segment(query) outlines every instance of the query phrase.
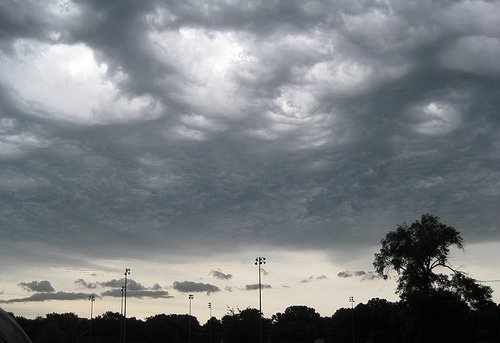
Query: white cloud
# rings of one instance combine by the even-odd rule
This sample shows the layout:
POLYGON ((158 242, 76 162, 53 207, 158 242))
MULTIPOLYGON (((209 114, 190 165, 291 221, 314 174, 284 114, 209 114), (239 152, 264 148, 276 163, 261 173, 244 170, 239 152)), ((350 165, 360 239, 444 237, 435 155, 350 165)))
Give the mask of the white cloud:
POLYGON ((114 84, 120 81, 117 75, 114 80, 108 77, 106 64, 96 62, 92 50, 83 44, 68 45, 64 44, 49 44, 28 40, 18 40, 15 45, 15 56, 0 56, 1 62, 0 72, 7 83, 13 88, 20 93, 32 115, 43 117, 53 120, 60 120, 84 124, 97 124, 115 122, 125 122, 131 120, 144 120, 156 118, 162 113, 162 106, 149 95, 131 96, 122 95, 114 84))

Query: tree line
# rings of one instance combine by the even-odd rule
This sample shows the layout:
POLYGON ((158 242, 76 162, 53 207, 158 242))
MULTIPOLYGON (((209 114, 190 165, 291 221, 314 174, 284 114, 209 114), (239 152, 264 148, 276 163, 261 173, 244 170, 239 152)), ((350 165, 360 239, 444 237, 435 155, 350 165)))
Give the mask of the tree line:
MULTIPOLYGON (((448 260, 451 247, 463 248, 463 239, 457 230, 440 222, 437 216, 425 214, 411 224, 402 223, 395 230, 389 232, 381 242, 382 247, 375 257, 373 264, 376 272, 386 279, 391 273, 396 275, 400 301, 394 302, 376 298, 352 308, 339 308, 332 316, 322 317, 312 308, 300 305, 291 306, 269 318, 262 318, 259 310, 251 308, 236 311, 231 309, 220 319, 212 317, 202 326, 194 316, 173 314, 160 314, 144 319, 126 318, 127 342, 157 343, 162 342, 223 343, 250 343, 259 342, 261 329, 263 342, 276 343, 317 342, 333 343, 362 342, 403 342, 407 343, 440 342, 500 342, 500 306, 492 301, 492 289, 479 283, 464 272, 453 268, 448 260)), ((57 343, 87 342, 118 343, 122 318, 119 313, 107 312, 90 321, 70 313, 58 314, 54 313, 31 320, 21 317, 14 317, 34 343, 52 342, 57 343)))
MULTIPOLYGON (((263 342, 336 342, 341 343, 362 342, 424 342, 417 337, 413 321, 414 314, 409 306, 403 301, 395 302, 374 298, 365 304, 361 303, 353 308, 339 308, 332 316, 322 317, 314 308, 298 305, 288 307, 284 311, 262 319, 263 342)), ((127 318, 127 342, 157 343, 162 342, 189 342, 189 334, 193 343, 223 342, 228 343, 250 343, 259 342, 259 310, 252 308, 242 310, 230 311, 220 319, 213 317, 203 324, 199 323, 196 317, 185 314, 158 314, 145 319, 127 318)), ((90 321, 85 318, 80 318, 73 313, 51 314, 33 319, 14 317, 34 343, 71 343, 75 342, 118 343, 121 317, 118 312, 107 312, 92 319, 92 340, 89 335, 90 321)), ((428 328, 430 336, 435 337, 427 342, 500 342, 500 306, 493 304, 477 310, 469 310, 444 298, 435 302, 433 319, 439 318, 432 327, 428 328)))

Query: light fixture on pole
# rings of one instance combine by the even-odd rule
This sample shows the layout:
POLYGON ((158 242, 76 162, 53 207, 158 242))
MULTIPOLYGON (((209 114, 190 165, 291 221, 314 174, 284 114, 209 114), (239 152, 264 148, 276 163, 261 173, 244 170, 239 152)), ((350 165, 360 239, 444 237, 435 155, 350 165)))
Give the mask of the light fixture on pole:
POLYGON ((189 343, 191 343, 191 302, 194 297, 192 294, 189 294, 188 298, 189 300, 189 315, 188 319, 189 339, 189 343))
POLYGON ((261 274, 261 265, 266 263, 266 258, 264 257, 259 257, 255 258, 255 263, 258 267, 258 280, 259 300, 259 342, 262 342, 262 295, 261 274))
POLYGON ((93 295, 89 295, 88 299, 90 300, 90 329, 89 331, 90 339, 92 342, 92 329, 93 311, 93 305, 95 300, 95 296, 93 295))
POLYGON ((353 343, 355 343, 355 339, 354 322, 354 306, 353 308, 354 301, 354 297, 352 296, 349 297, 349 301, 351 304, 351 311, 352 329, 352 339, 353 343))
POLYGON ((124 296, 123 315, 123 319, 122 317, 123 323, 123 334, 122 339, 123 337, 123 343, 126 343, 126 326, 127 306, 127 285, 128 275, 130 275, 130 268, 125 268, 124 277, 125 275, 124 282, 124 296))
POLYGON ((211 302, 208 303, 209 313, 209 342, 212 343, 212 306, 211 302))

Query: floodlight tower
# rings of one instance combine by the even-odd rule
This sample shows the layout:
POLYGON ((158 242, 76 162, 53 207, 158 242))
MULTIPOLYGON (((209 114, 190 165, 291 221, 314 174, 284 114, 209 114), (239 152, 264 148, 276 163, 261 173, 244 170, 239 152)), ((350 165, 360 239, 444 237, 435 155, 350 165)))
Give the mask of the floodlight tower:
POLYGON ((210 302, 208 303, 209 313, 209 342, 212 343, 212 319, 211 321, 212 315, 212 303, 210 302))
POLYGON ((123 315, 123 343, 126 343, 126 319, 127 313, 126 315, 127 309, 127 285, 128 275, 130 275, 130 268, 125 268, 124 276, 125 276, 124 280, 124 284, 123 288, 124 296, 123 315))
POLYGON ((189 338, 189 343, 191 343, 191 305, 192 299, 195 297, 191 294, 190 293, 188 297, 189 301, 189 316, 188 320, 189 338))
POLYGON ((266 263, 266 258, 264 257, 259 257, 255 258, 255 263, 258 267, 258 279, 259 299, 259 341, 262 342, 262 294, 261 273, 261 265, 266 263))
POLYGON ((123 343, 123 324, 124 320, 123 319, 123 310, 124 296, 124 292, 125 288, 123 285, 121 288, 121 294, 120 313, 120 337, 119 342, 122 343, 123 343))
POLYGON ((355 339, 354 322, 354 310, 353 306, 354 302, 354 297, 352 296, 349 297, 349 301, 351 304, 351 311, 352 329, 352 339, 353 343, 355 343, 355 339))
POLYGON ((93 295, 89 295, 88 299, 90 300, 90 329, 89 331, 90 339, 92 342, 92 329, 93 311, 93 305, 95 300, 95 296, 93 295))

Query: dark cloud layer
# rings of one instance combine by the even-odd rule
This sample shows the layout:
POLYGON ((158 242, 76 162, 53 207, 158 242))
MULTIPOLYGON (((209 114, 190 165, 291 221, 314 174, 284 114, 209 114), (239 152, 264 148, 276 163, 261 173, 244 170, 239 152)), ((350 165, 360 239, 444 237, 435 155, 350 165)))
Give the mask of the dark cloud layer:
POLYGON ((36 292, 54 292, 55 290, 52 286, 50 282, 46 280, 42 281, 23 282, 19 283, 19 287, 20 286, 26 290, 36 292))
POLYGON ((220 290, 220 288, 214 285, 189 281, 184 281, 180 282, 176 280, 173 284, 173 289, 174 289, 180 292, 187 293, 205 292, 208 294, 221 291, 220 290))
MULTIPOLYGON (((125 285, 125 279, 112 279, 112 280, 101 282, 98 284, 102 287, 120 288, 125 285)), ((127 290, 136 291, 140 291, 148 289, 140 283, 132 279, 128 279, 127 282, 127 290)))
MULTIPOLYGON (((249 285, 245 285, 245 290, 257 290, 259 289, 259 284, 247 284, 249 285)), ((272 287, 271 285, 265 284, 261 284, 260 287, 263 289, 271 289, 272 287)))
POLYGON ((207 255, 226 250, 238 251, 252 243, 291 249, 333 249, 349 257, 357 248, 376 243, 402 220, 411 221, 424 212, 432 212, 463 233, 467 242, 499 240, 500 171, 500 67, 500 4, 489 1, 441 1, 420 3, 398 0, 360 4, 342 1, 209 2, 173 1, 122 2, 118 5, 103 1, 49 3, 7 1, 0 3, 0 212, 4 237, 0 243, 0 255, 16 254, 17 243, 63 248, 87 258, 155 257, 168 250, 175 256, 207 255))
POLYGON ((0 300, 0 303, 8 304, 26 302, 40 302, 54 300, 84 300, 88 299, 89 293, 84 293, 66 292, 60 291, 58 292, 52 292, 36 293, 28 297, 24 298, 20 298, 5 300, 0 300))
MULTIPOLYGON (((127 290, 127 297, 136 298, 150 298, 154 299, 161 298, 172 298, 168 291, 158 290, 149 290, 143 289, 145 290, 127 290)), ((121 297, 122 295, 121 289, 114 289, 106 291, 101 293, 101 296, 106 297, 121 297)))
POLYGON ((98 286, 99 288, 99 283, 96 283, 88 282, 83 279, 79 279, 74 281, 76 285, 81 286, 85 288, 92 289, 96 289, 98 286))

